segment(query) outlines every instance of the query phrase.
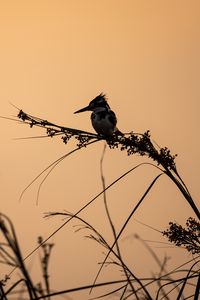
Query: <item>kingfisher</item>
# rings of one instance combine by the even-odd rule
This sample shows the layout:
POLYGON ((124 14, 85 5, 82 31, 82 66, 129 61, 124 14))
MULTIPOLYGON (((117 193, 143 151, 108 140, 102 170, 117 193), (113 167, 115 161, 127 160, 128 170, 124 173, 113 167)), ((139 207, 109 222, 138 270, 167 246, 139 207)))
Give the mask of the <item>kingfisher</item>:
POLYGON ((73 113, 78 113, 86 111, 92 111, 91 118, 92 125, 96 132, 100 135, 107 137, 111 137, 114 133, 118 135, 123 135, 118 129, 116 126, 117 122, 117 118, 115 114, 110 108, 106 99, 106 95, 102 93, 101 93, 90 102, 89 105, 73 113))

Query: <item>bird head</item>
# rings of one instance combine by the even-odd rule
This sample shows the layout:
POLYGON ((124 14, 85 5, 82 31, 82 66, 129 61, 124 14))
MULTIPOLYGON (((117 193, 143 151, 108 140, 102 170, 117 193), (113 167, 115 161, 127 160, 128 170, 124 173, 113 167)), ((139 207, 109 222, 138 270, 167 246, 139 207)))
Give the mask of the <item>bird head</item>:
POLYGON ((101 94, 94 98, 89 104, 89 105, 73 113, 78 113, 86 111, 93 111, 98 108, 105 108, 109 109, 110 108, 106 100, 106 98, 105 94, 102 94, 101 92, 101 94))

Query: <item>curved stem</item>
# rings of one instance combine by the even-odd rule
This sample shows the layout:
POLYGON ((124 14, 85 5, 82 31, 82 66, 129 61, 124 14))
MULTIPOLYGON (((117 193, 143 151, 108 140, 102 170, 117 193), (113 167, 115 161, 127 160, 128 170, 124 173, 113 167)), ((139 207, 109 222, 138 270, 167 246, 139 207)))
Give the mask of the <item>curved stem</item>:
POLYGON ((176 185, 187 201, 198 218, 199 220, 200 218, 200 212, 193 200, 192 198, 185 188, 181 183, 181 182, 176 179, 170 171, 169 169, 165 169, 165 173, 176 185))

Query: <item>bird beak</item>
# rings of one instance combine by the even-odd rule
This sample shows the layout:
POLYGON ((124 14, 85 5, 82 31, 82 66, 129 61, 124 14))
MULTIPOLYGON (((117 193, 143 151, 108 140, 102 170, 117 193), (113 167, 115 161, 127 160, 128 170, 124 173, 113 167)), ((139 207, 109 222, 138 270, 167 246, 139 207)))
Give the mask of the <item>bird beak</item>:
POLYGON ((85 107, 73 113, 76 113, 74 114, 86 111, 90 111, 91 110, 89 106, 85 107))

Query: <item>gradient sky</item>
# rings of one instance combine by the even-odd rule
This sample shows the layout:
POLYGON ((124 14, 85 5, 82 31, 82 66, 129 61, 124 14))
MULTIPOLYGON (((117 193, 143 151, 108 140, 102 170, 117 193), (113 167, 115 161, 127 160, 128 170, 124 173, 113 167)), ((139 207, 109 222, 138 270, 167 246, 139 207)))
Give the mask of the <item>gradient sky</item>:
MULTIPOLYGON (((74 116, 74 111, 87 105, 89 101, 101 92, 106 93, 110 105, 118 117, 118 127, 125 132, 144 132, 150 129, 152 138, 161 146, 168 146, 172 153, 177 153, 177 167, 199 207, 199 176, 200 162, 199 158, 200 64, 200 1, 177 1, 94 0, 0 1, 0 37, 1 41, 0 60, 0 83, 1 115, 10 117, 18 113, 9 102, 31 114, 65 126, 92 131, 89 112, 74 116)), ((71 156, 61 163, 49 177, 42 188, 38 207, 35 203, 39 182, 35 183, 25 194, 21 202, 18 201, 20 193, 45 167, 75 147, 74 143, 64 145, 60 139, 45 139, 15 140, 13 138, 40 135, 44 131, 1 119, 1 210, 13 220, 25 255, 35 247, 38 234, 46 237, 62 223, 60 218, 47 220, 43 218, 43 213, 51 211, 68 211, 75 212, 101 190, 99 163, 104 143, 98 143, 71 156)), ((98 269, 97 263, 103 259, 102 249, 93 243, 84 239, 84 232, 74 234, 74 228, 70 225, 57 234, 51 241, 56 242, 50 270, 52 274, 53 289, 63 289, 91 283, 98 269)), ((170 220, 183 224, 193 213, 173 184, 163 177, 146 200, 136 215, 137 219, 159 230, 164 230, 170 220)), ((113 219, 118 229, 157 173, 153 167, 142 167, 109 191, 107 195, 113 219)), ((123 237, 122 248, 128 261, 133 264, 139 275, 157 270, 148 253, 141 254, 141 244, 134 240, 125 239, 131 234, 139 234, 142 238, 157 241, 164 240, 159 233, 132 221, 123 237), (133 263, 132 253, 134 249, 135 254, 133 263)), ((107 149, 104 164, 105 177, 108 184, 130 168, 141 162, 149 160, 135 156, 129 157, 120 151, 107 149)), ((98 199, 93 206, 82 215, 111 239, 101 199, 98 199)), ((188 260, 188 255, 179 249, 158 249, 153 245, 163 258, 165 254, 172 256, 171 263, 175 265, 188 260)), ((38 281, 33 265, 38 259, 36 254, 27 263, 38 281)), ((116 271, 115 278, 121 275, 116 271)))

